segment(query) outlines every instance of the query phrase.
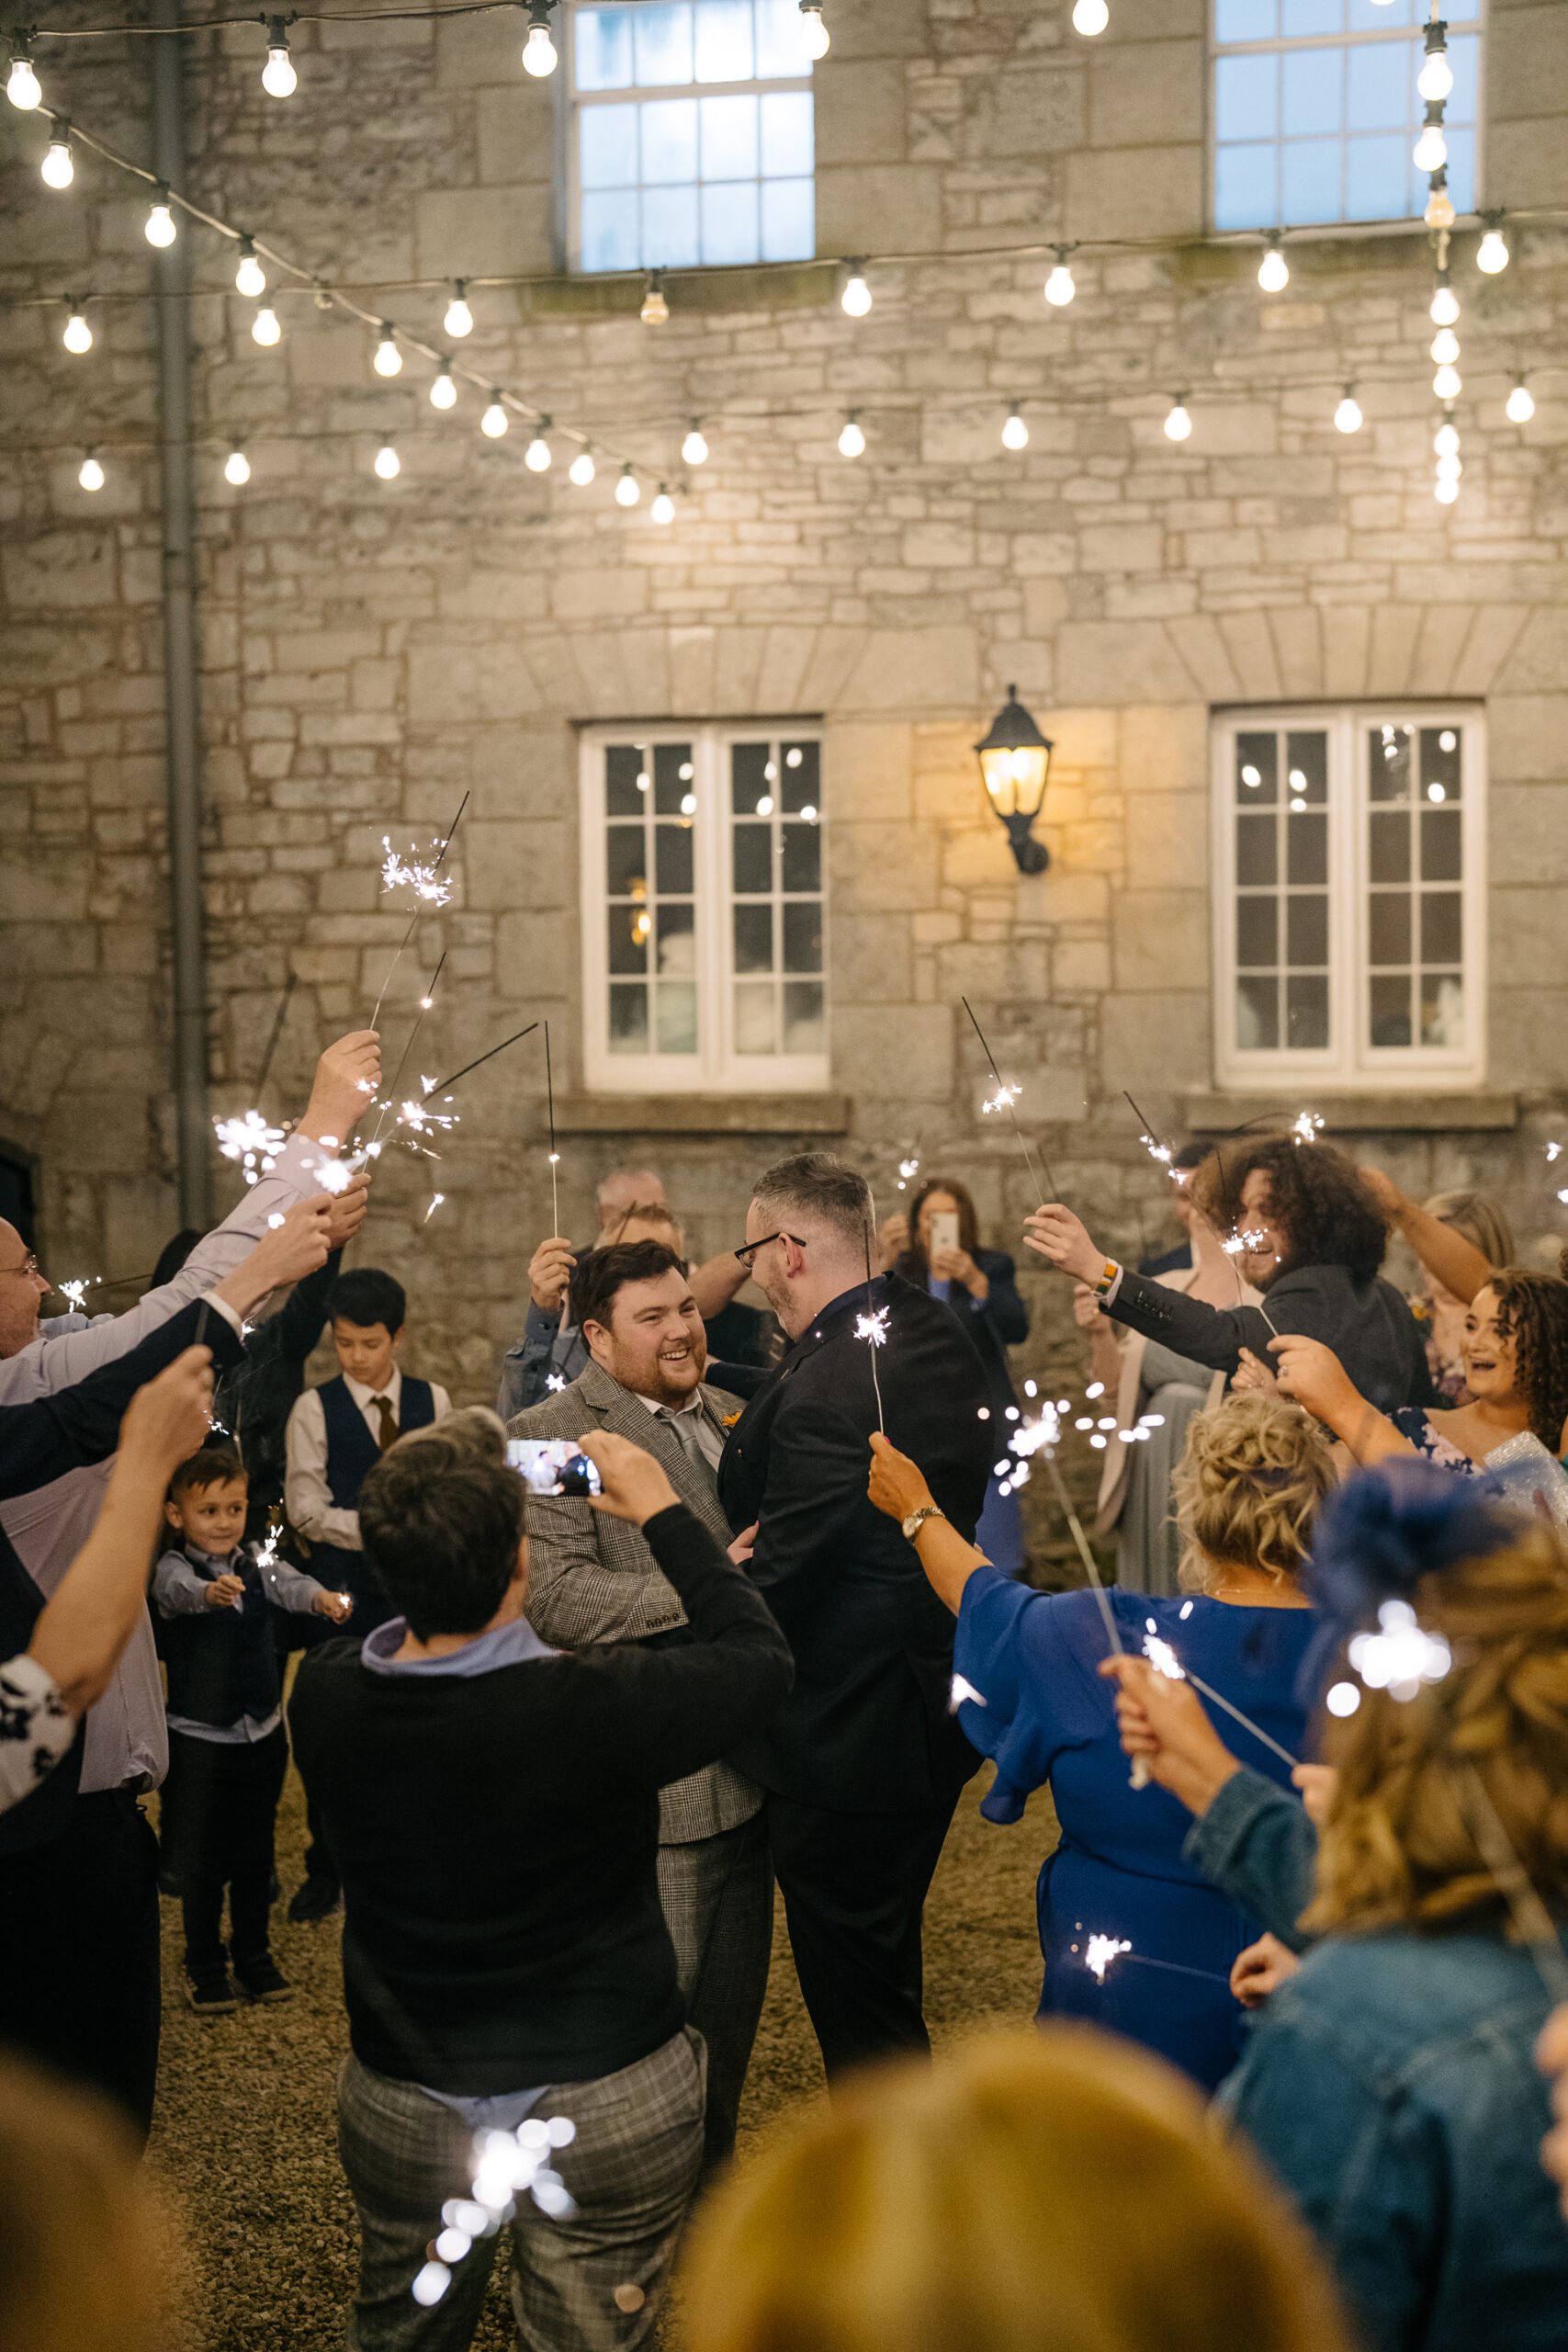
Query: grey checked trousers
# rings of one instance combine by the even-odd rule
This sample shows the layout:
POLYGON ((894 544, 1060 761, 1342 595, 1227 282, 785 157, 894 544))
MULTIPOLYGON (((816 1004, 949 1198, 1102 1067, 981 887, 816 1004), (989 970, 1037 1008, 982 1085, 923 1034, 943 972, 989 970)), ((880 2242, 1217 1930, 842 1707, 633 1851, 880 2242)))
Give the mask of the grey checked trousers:
MULTIPOLYGON (((685 2030, 642 2061, 604 2078, 549 2086, 534 2111, 539 2118, 566 2115, 577 2124, 576 2139, 553 2159, 579 2210, 571 2219, 553 2222, 525 2196, 512 2223, 512 2302, 522 2345, 530 2352, 630 2352, 651 2335, 679 2231, 698 2177, 703 2147, 705 2055, 700 2036, 685 2030)), ((443 2203, 471 2193, 473 2133, 458 2116, 414 2086, 377 2075, 350 2055, 338 2081, 338 2148, 361 2222, 360 2278, 344 2339, 351 2352, 467 2352, 480 2315, 500 2236, 479 2239, 458 2263, 441 2301, 426 2309, 414 2301, 411 2288, 442 2224, 443 2203)))
POLYGON ((675 1952, 679 1982, 690 2024, 702 2035, 707 2052, 707 2103, 704 2169, 705 2181, 733 2156, 739 2109, 768 1983, 773 1925, 773 1876, 764 1811, 735 1827, 689 1843, 660 1845, 657 1874, 661 1905, 675 1952))

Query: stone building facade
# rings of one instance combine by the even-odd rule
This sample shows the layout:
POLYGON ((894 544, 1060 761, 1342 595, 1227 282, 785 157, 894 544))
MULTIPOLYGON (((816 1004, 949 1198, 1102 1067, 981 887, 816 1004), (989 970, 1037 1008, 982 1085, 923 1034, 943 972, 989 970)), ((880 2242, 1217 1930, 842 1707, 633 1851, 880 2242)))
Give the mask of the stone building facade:
MULTIPOLYGON (((523 432, 482 439, 474 393, 438 416, 423 360, 381 383, 364 326, 286 290, 281 346, 258 351, 220 240, 195 238, 201 720, 211 1107, 245 1108, 286 980, 297 979, 262 1107, 297 1109, 321 1042, 368 1016, 406 918, 379 885, 380 843, 431 839, 468 792, 449 907, 421 921, 382 1023, 394 1058, 441 950, 448 960, 416 1059, 451 1069, 536 1016, 551 1023, 565 1225, 584 1235, 596 1178, 619 1159, 655 1162, 704 1252, 739 1238, 750 1175, 802 1138, 848 1152, 891 1205, 901 1155, 971 1182, 988 1240, 1011 1241, 1032 1190, 1015 1142, 979 1113, 988 1074, 959 1000, 975 1005, 1058 1187, 1111 1248, 1164 1234, 1161 1193, 1122 1089, 1166 1130, 1220 1127, 1301 1100, 1416 1190, 1472 1180, 1497 1189, 1531 1240, 1562 1221, 1542 1145, 1562 1130, 1568 945, 1568 7, 1488 0, 1483 198, 1510 213, 1511 266, 1482 278, 1462 226, 1452 256, 1464 307, 1463 490, 1450 508, 1432 499, 1429 248, 1421 232, 1292 238, 1286 291, 1259 294, 1257 249, 1206 239, 1208 64, 1204 0, 1116 0, 1100 41, 1076 37, 1061 0, 833 0, 816 96, 818 253, 868 257, 872 313, 846 318, 831 265, 671 277, 667 324, 639 322, 640 281, 574 279, 561 269, 564 89, 523 76, 516 13, 296 28, 297 96, 264 100, 254 27, 187 39, 191 195, 294 255, 355 298, 438 343, 444 277, 526 279, 474 289, 465 362, 670 481, 679 511, 668 529, 615 504, 611 464, 586 491, 522 465, 523 432), (1235 707, 1459 704, 1486 718, 1488 1025, 1481 1079, 1440 1091, 1224 1092, 1216 1086, 1211 739, 1235 707), (577 743, 586 722, 821 720, 831 1016, 828 1084, 797 1094, 607 1094, 583 1083, 577 743), (973 746, 1012 683, 1057 745, 1042 823, 1050 870, 1021 876, 981 792, 973 746), (1048 311, 1040 291, 1051 241, 1080 241, 1073 306, 1048 311), (1350 438, 1332 427, 1340 384, 1354 381, 1366 424, 1350 438), (1503 394, 1530 368, 1535 419, 1506 424, 1503 394), (694 415, 713 450, 700 469, 678 455, 694 415), (1161 427, 1179 390, 1195 423, 1180 447, 1161 427), (998 427, 1019 400, 1029 447, 1005 452, 998 427), (835 445, 852 407, 869 447, 852 461, 835 445), (391 432, 402 471, 384 484, 369 459, 391 432), (237 491, 221 472, 234 437, 254 469, 237 491)), ((156 395, 144 194, 85 153, 67 195, 39 188, 36 123, 5 121, 0 332, 0 808, 4 816, 0 1143, 32 1171, 50 1269, 115 1276, 145 1268, 174 1224, 156 395), (61 294, 92 293, 93 353, 60 350, 61 294), (76 482, 86 443, 108 474, 96 495, 76 482)), ((520 1319, 525 1263, 550 1215, 537 1038, 472 1080, 440 1163, 387 1157, 362 1257, 407 1279, 421 1367, 480 1399, 520 1319)), ((123 153, 147 153, 146 42, 39 45, 47 96, 123 153)), ((1043 1277, 1026 1364, 1063 1378, 1076 1358, 1066 1299, 1043 1277)))

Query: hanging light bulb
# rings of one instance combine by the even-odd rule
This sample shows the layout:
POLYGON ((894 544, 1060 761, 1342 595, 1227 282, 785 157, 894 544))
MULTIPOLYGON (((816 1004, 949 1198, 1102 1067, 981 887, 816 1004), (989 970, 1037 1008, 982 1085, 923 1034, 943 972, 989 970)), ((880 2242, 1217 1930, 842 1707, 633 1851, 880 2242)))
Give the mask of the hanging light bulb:
POLYGON ((1476 254, 1477 266, 1484 274, 1496 275, 1507 267, 1510 257, 1510 251, 1505 236, 1494 223, 1486 228, 1476 254))
POLYGON ((1457 481, 1461 478, 1463 469, 1460 456, 1457 452, 1439 455, 1436 460, 1435 474, 1437 479, 1457 481))
POLYGON ((40 175, 47 186, 57 190, 62 190, 71 186, 74 175, 73 153, 68 129, 62 125, 58 127, 40 165, 40 175))
POLYGON ((547 471, 551 466, 552 455, 547 435, 553 421, 547 414, 542 416, 525 452, 525 463, 528 469, 536 473, 547 471))
POLYGON ((569 479, 576 487, 586 487, 595 480, 595 464, 590 448, 584 447, 573 460, 569 469, 569 479))
POLYGON ((1002 429, 1001 437, 1004 447, 1010 450, 1021 450, 1027 446, 1030 438, 1027 425, 1015 403, 1002 429))
POLYGON ((1446 26, 1432 23, 1427 28, 1427 54, 1416 82, 1417 92, 1425 102, 1444 102, 1451 95, 1454 85, 1454 76, 1448 60, 1446 46, 1446 26))
POLYGON ((403 365, 402 356, 396 341, 394 329, 389 322, 382 321, 380 324, 379 337, 373 356, 373 366, 377 373, 388 379, 400 372, 403 365))
POLYGON ((1441 170, 1448 161, 1448 151, 1442 123, 1441 105, 1429 105, 1427 109, 1427 120, 1412 150, 1412 160, 1417 170, 1429 175, 1441 170))
POLYGON ((1429 315, 1434 324, 1440 326, 1450 326, 1456 323, 1460 316, 1461 307, 1450 282, 1450 273, 1446 267, 1438 271, 1437 284, 1429 308, 1429 315))
POLYGON ((1444 401, 1452 401, 1458 397, 1462 388, 1461 380, 1456 368, 1450 364, 1444 364, 1438 368, 1433 379, 1433 390, 1436 397, 1444 401))
POLYGON ((1446 186, 1446 168, 1440 168, 1433 176, 1427 204, 1423 215, 1424 224, 1434 230, 1452 230, 1456 217, 1454 208, 1446 186))
POLYGON ((62 334, 62 344, 67 350, 75 354, 84 354, 93 346, 93 334, 79 302, 73 300, 70 314, 62 334))
POLYGON ((630 461, 626 461, 615 484, 615 496, 617 503, 626 508, 635 506, 640 500, 640 487, 630 461))
POLYGON ((474 322, 471 311, 465 298, 467 280, 460 278, 453 281, 455 290, 446 309, 444 322, 446 332, 456 338, 465 337, 472 332, 474 322))
POLYGON ((1361 428, 1364 414, 1354 397, 1353 385, 1348 384, 1344 386, 1343 395, 1334 415, 1334 423, 1337 430, 1343 434, 1353 434, 1361 428))
POLYGON ((259 307, 253 320, 251 331, 253 338, 258 345, 266 347, 273 347, 281 340, 281 326, 274 308, 268 303, 259 307))
POLYGON ((1076 30, 1082 36, 1094 37, 1103 32, 1109 22, 1109 8, 1106 0, 1076 0, 1072 19, 1076 30))
POLYGON ((251 475, 251 465, 242 447, 236 447, 226 460, 224 470, 225 478, 231 485, 240 486, 249 481, 251 475))
POLYGON ((157 183, 143 232, 148 243, 158 248, 166 248, 175 242, 177 228, 173 217, 168 187, 163 183, 157 183))
POLYGON ((649 272, 645 295, 640 311, 641 322, 646 325, 662 324, 669 319, 669 306, 662 288, 662 272, 657 268, 649 272))
POLYGON ((1510 422, 1520 424, 1527 423, 1534 416, 1536 405, 1522 374, 1517 377, 1506 402, 1506 414, 1510 422))
POLYGON ((374 460, 374 470, 380 479, 387 481, 395 478, 400 473, 400 460, 393 444, 389 440, 383 443, 374 460))
POLYGON ((1190 437, 1192 430, 1192 421, 1185 404, 1185 395, 1178 395, 1164 422, 1164 434, 1173 442, 1184 442, 1190 437))
POLYGON ((1064 307, 1072 301, 1076 293, 1076 284, 1067 259, 1072 248, 1066 244, 1055 247, 1056 259, 1043 287, 1044 300, 1054 307, 1064 307))
POLYGON ((239 250, 240 256, 235 277, 236 289, 242 296, 252 298, 259 296, 265 288, 266 281, 264 270, 254 253, 253 239, 249 235, 241 237, 239 250))
POLYGON ((534 78, 545 78, 555 72, 558 60, 550 31, 550 12, 553 0, 530 0, 528 29, 522 55, 523 69, 534 78))
POLYGON ((854 458, 863 454, 866 446, 865 435, 858 422, 858 411, 850 411, 838 440, 840 454, 847 458, 854 458))
POLYGON ((1434 484, 1434 495, 1438 502, 1446 504, 1451 504, 1458 499, 1460 492, 1460 484, 1457 479, 1439 478, 1434 484))
POLYGON ((270 16, 266 18, 267 35, 267 60, 262 74, 263 86, 269 95, 277 98, 287 98, 297 89, 297 74, 290 57, 285 18, 281 16, 270 16))
POLYGON ((1268 293, 1279 293, 1289 282, 1289 267, 1282 252, 1280 233, 1276 232, 1269 234, 1265 242, 1265 250, 1258 273, 1258 282, 1261 289, 1268 293))
POLYGON ((693 418, 689 431, 682 446, 682 458, 689 465, 700 465, 707 461, 709 455, 709 446, 700 428, 700 419, 693 418))
POLYGON ((494 439, 503 436, 508 430, 509 418, 499 391, 492 389, 491 400, 480 420, 480 428, 487 437, 494 439))
POLYGON ((857 318, 865 316, 872 307, 873 298, 863 275, 863 261, 856 259, 850 262, 850 273, 840 296, 840 306, 847 315, 857 318))
POLYGON ((675 514, 674 503, 668 492, 666 485, 661 481, 657 494, 650 507, 650 520, 657 525, 667 526, 673 522, 675 514))
POLYGON ((1430 345, 1430 356, 1434 362, 1440 364, 1451 364, 1460 357, 1461 346, 1457 337, 1450 327, 1446 326, 1438 330, 1430 345))
POLYGON ((78 475, 78 481, 81 487, 89 492, 99 492, 105 485, 106 475, 102 467, 89 447, 78 475))
POLYGON ((1434 435, 1433 448, 1438 457, 1457 455, 1461 446, 1459 434, 1450 416, 1446 416, 1434 435))
POLYGON ((801 48, 806 57, 814 62, 826 54, 829 46, 830 37, 823 17, 822 0, 799 0, 801 48))
POLYGON ((38 107, 41 101, 41 90, 30 55, 30 37, 23 32, 12 36, 6 94, 12 105, 21 110, 29 111, 38 107))
POLYGON ((455 405, 457 398, 457 390, 452 376, 450 359, 444 357, 431 384, 429 394, 431 404, 441 410, 449 410, 455 405))

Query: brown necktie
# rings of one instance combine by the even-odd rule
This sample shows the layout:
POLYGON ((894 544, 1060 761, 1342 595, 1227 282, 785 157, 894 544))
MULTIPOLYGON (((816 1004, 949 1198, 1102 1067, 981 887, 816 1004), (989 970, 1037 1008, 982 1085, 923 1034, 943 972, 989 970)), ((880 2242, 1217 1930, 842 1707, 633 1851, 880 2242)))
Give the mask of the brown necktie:
POLYGON ((378 1449, 383 1453, 396 1442, 400 1434, 399 1425, 395 1418, 389 1397, 385 1395, 377 1395, 370 1399, 379 1413, 379 1428, 378 1435, 378 1449))

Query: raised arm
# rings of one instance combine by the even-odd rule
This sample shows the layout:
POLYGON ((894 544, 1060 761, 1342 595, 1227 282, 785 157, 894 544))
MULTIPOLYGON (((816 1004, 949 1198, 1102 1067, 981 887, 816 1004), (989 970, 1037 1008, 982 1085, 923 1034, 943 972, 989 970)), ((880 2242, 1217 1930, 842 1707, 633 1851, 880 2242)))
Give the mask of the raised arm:
POLYGON ((1340 1439, 1359 1466, 1367 1467, 1391 1456, 1414 1454, 1416 1449, 1388 1417, 1378 1411, 1354 1386, 1334 1352, 1320 1341, 1287 1333, 1267 1342, 1275 1363, 1277 1384, 1280 1393, 1293 1399, 1340 1439))
MULTIPOLYGON (((945 1517, 939 1514, 923 1520, 914 1533, 913 1547, 933 1591, 956 1616, 964 1588, 975 1569, 989 1564, 986 1555, 963 1538, 945 1517)), ((868 1487, 870 1500, 886 1515, 900 1523, 919 1510, 935 1506, 925 1478, 916 1464, 895 1447, 880 1430, 871 1435, 872 1460, 868 1487)))
POLYGON ((1231 1374, 1237 1369, 1244 1348, 1258 1353, 1266 1344, 1272 1328, 1259 1308, 1245 1306, 1222 1310, 1142 1277, 1100 1251, 1073 1211, 1055 1203, 1039 1208, 1025 1222, 1025 1242, 1058 1271, 1092 1288, 1106 1316, 1162 1342, 1177 1352, 1231 1374))
POLYGON ((1403 1235, 1422 1265, 1448 1290, 1469 1306, 1494 1272, 1482 1251, 1466 1238, 1404 1194, 1383 1170, 1362 1166, 1359 1173, 1391 1224, 1403 1235))
MULTIPOLYGON (((0 1500, 24 1496, 74 1469, 96 1464, 116 1452, 122 1418, 136 1392, 195 1342, 203 1307, 195 1302, 150 1333, 138 1347, 59 1394, 0 1409, 0 1500)), ((237 1324, 220 1312, 208 1310, 203 1337, 212 1360, 221 1366, 239 1363, 243 1351, 237 1324)))

